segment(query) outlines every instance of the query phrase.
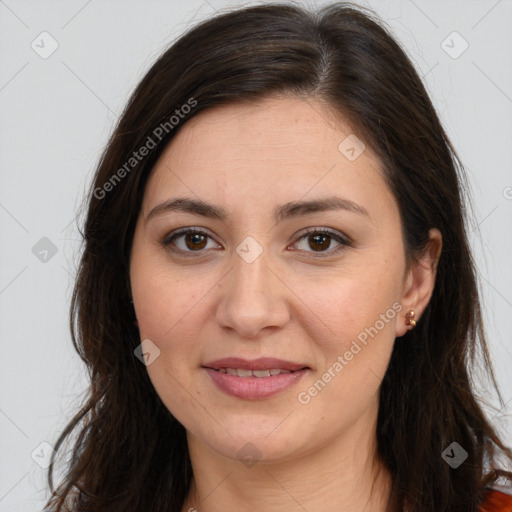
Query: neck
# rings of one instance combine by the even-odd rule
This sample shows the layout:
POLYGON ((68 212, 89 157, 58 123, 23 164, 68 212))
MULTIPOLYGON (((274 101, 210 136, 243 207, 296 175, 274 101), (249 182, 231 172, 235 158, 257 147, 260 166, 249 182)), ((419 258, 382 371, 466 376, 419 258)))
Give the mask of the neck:
POLYGON ((279 512, 283 511, 362 512, 387 512, 391 481, 390 473, 376 457, 375 422, 372 429, 365 428, 358 422, 352 426, 352 432, 347 432, 313 451, 281 462, 259 462, 249 468, 237 461, 223 457, 189 433, 188 442, 194 476, 188 496, 181 512, 223 512, 227 510, 279 512))

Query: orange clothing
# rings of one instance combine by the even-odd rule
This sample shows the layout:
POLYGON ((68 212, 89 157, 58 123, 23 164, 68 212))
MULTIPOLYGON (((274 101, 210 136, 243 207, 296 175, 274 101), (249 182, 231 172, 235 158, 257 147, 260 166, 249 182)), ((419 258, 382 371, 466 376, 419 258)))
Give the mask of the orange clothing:
POLYGON ((486 495, 486 497, 480 508, 481 512, 512 512, 512 495, 502 492, 496 489, 490 489, 486 495))

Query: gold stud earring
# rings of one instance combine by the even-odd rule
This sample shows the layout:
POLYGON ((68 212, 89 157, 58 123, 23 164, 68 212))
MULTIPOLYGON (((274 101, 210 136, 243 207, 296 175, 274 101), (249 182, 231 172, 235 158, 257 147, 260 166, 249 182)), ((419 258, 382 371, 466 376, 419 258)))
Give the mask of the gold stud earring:
POLYGON ((415 311, 414 310, 410 310, 406 315, 406 325, 410 326, 412 330, 416 325, 416 320, 414 320, 415 315, 415 311))

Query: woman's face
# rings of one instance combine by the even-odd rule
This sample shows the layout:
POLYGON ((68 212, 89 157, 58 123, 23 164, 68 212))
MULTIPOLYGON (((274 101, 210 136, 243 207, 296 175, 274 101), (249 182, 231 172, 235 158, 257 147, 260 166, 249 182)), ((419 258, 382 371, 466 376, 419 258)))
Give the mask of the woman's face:
POLYGON ((409 292, 414 277, 407 271, 398 206, 383 178, 379 160, 353 136, 350 127, 315 100, 272 98, 255 103, 224 106, 203 112, 185 124, 159 160, 147 184, 132 247, 130 274, 137 321, 146 352, 150 379, 166 407, 187 429, 190 442, 234 460, 286 461, 327 446, 349 434, 372 431, 376 421, 379 388, 391 354, 395 337, 406 333, 405 314, 416 296, 409 292), (177 233, 185 228, 194 228, 197 234, 177 233))

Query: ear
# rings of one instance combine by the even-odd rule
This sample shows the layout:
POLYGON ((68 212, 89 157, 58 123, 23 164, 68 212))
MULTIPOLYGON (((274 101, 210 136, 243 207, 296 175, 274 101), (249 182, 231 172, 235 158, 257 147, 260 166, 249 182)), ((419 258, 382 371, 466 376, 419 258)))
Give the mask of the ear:
POLYGON ((406 324, 406 314, 411 310, 415 311, 414 321, 419 322, 422 314, 429 302, 433 292, 435 284, 438 263, 442 249, 442 235, 438 229, 432 228, 429 232, 430 240, 423 254, 418 261, 414 263, 407 273, 402 290, 402 296, 400 302, 403 306, 402 315, 396 325, 396 336, 400 337, 413 327, 406 324))

